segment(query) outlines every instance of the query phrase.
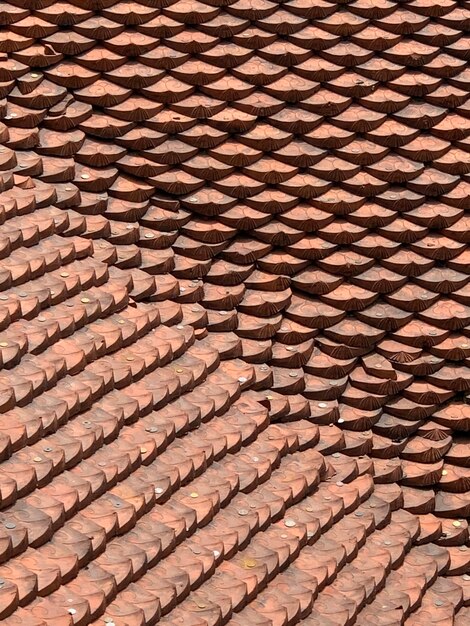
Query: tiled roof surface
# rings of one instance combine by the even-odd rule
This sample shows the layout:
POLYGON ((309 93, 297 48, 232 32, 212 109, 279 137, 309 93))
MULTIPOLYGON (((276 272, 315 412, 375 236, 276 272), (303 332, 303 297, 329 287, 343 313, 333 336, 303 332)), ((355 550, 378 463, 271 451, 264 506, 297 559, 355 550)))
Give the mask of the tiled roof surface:
POLYGON ((470 104, 470 3, 451 0, 342 0, 146 0, 118 2, 114 0, 12 0, 0 3, 0 373, 0 617, 3 626, 295 626, 467 626, 470 622, 470 544, 466 518, 470 515, 470 104))

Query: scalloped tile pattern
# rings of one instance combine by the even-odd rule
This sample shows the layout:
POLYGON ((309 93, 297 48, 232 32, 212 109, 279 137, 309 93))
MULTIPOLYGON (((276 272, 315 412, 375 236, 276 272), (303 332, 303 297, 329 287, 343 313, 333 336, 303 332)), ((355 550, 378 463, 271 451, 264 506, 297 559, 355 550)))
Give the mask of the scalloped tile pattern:
POLYGON ((470 255, 470 112, 469 97, 470 2, 453 0, 284 0, 71 0, 12 0, 0 3, 0 473, 0 618, 4 626, 317 626, 467 626, 470 622, 470 255))

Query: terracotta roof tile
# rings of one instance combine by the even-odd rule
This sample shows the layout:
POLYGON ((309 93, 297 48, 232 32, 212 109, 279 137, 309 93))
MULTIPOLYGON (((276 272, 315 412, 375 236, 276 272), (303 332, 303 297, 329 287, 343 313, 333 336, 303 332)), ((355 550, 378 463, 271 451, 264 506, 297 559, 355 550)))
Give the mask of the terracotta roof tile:
POLYGON ((388 624, 467 624, 470 597, 468 396, 470 381, 468 237, 468 6, 451 0, 321 2, 161 1, 11 0, 0 5, 0 20, 5 26, 0 52, 0 461, 0 617, 7 626, 207 624, 338 626, 388 624))

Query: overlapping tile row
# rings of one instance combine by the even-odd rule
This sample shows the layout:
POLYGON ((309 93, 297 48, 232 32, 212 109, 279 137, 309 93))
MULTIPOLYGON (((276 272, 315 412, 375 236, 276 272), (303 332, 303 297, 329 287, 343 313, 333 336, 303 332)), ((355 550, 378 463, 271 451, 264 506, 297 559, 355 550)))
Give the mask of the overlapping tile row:
POLYGON ((449 0, 309 2, 141 0, 137 2, 16 0, 0 3, 0 445, 0 618, 6 626, 145 626, 153 624, 200 626, 310 626, 467 624, 470 619, 470 455, 469 134, 469 3, 449 0))

